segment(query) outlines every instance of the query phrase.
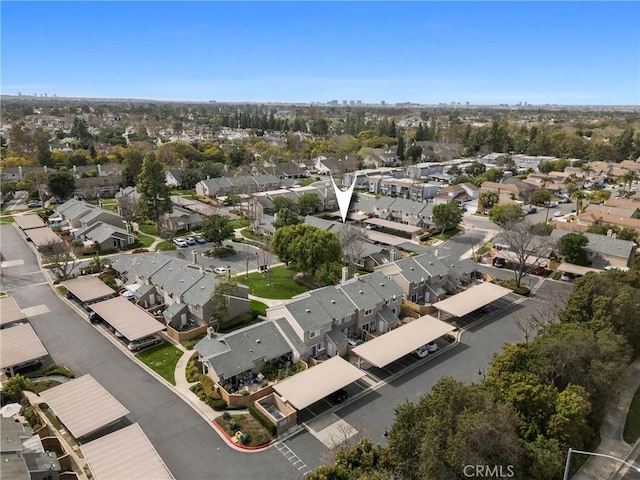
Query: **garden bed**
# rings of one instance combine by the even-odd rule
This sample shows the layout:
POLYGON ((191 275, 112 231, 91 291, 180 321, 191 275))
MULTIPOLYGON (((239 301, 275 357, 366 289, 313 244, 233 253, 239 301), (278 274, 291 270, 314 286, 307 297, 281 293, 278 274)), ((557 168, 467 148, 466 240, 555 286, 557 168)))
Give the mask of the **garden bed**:
POLYGON ((274 438, 266 428, 251 415, 248 412, 247 414, 235 415, 224 414, 216 419, 215 422, 230 438, 234 438, 237 432, 241 432, 242 436, 239 445, 247 447, 260 447, 269 444, 274 438))

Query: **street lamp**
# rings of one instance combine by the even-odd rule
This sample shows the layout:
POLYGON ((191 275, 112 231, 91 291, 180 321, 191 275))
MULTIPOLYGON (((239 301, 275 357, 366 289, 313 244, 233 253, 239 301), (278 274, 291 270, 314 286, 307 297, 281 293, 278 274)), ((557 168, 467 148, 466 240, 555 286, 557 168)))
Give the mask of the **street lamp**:
POLYGON ((563 480, 568 480, 569 476, 569 471, 571 454, 574 453, 582 454, 586 455, 597 456, 611 459, 626 465, 636 471, 640 473, 640 468, 624 460, 609 455, 598 453, 585 451, 575 450, 569 447, 564 473, 563 480))

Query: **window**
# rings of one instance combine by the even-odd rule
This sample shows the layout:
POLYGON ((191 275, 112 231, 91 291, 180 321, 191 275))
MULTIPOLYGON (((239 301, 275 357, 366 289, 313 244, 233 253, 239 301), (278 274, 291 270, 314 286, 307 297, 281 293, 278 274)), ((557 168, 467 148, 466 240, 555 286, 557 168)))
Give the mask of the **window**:
POLYGON ((309 334, 310 338, 314 338, 320 334, 320 331, 318 330, 314 330, 316 331, 310 331, 309 334))
POLYGON ((365 316, 368 316, 372 315, 373 311, 372 309, 366 309, 365 312, 365 316))
POLYGON ((321 343, 317 345, 317 351, 319 352, 321 352, 325 351, 325 344, 323 343, 321 343))

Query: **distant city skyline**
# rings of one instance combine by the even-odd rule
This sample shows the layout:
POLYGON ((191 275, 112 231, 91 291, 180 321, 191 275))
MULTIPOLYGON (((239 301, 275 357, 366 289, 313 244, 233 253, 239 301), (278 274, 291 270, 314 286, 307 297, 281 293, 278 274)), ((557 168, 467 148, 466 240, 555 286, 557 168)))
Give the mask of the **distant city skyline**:
POLYGON ((606 105, 640 105, 640 2, 163 2, 1 2, 1 93, 66 97, 146 99, 150 100, 295 103, 361 102, 365 104, 397 103, 483 105, 509 104, 606 105))

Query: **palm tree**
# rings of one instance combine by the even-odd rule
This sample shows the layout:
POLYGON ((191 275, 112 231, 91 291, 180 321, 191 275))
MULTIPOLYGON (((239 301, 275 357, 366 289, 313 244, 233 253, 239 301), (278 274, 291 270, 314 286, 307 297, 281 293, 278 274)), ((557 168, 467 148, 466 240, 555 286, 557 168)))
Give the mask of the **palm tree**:
POLYGON ((621 178, 624 186, 629 185, 629 191, 634 181, 638 178, 636 172, 633 170, 627 170, 621 178))
POLYGON ((572 196, 573 196, 574 200, 576 200, 576 213, 579 214, 581 213, 582 205, 582 201, 587 198, 587 194, 586 194, 582 191, 579 190, 574 192, 572 196))

